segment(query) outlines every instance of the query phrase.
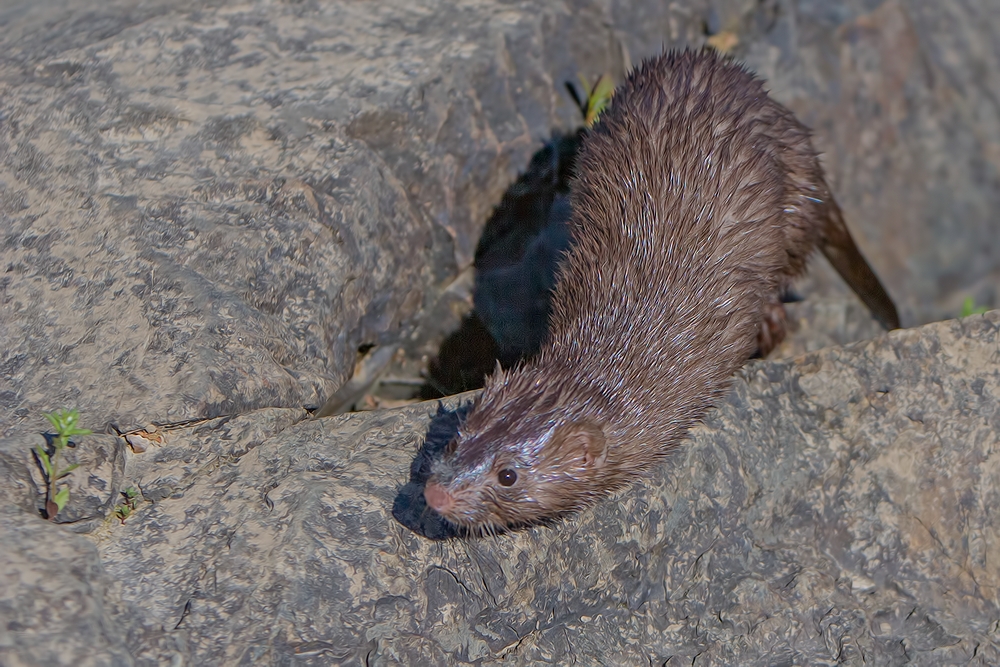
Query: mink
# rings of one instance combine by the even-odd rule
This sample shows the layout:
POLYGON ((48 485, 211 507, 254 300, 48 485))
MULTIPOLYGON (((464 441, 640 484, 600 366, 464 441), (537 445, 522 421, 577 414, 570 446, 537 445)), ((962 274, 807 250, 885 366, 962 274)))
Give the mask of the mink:
POLYGON ((782 296, 792 280, 803 272, 811 252, 819 247, 887 329, 900 326, 894 304, 855 245, 826 182, 808 129, 766 93, 762 81, 732 60, 709 50, 668 52, 640 64, 616 91, 608 108, 583 140, 571 189, 570 246, 560 264, 551 299, 548 334, 538 353, 511 371, 496 369, 427 481, 424 494, 429 506, 459 528, 489 532, 545 522, 578 510, 633 481, 675 449, 727 389, 735 372, 758 351, 765 354, 785 335, 782 296))

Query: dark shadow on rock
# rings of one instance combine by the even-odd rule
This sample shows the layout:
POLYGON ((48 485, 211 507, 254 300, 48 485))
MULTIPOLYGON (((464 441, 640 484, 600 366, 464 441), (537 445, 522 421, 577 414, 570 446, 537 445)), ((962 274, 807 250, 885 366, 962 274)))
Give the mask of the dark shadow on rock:
POLYGON ((441 455, 447 445, 457 433, 459 426, 471 407, 471 403, 466 403, 454 410, 448 410, 443 405, 439 405, 437 414, 431 420, 423 444, 411 465, 409 482, 401 488, 394 502, 392 513, 394 518, 401 524, 418 534, 433 540, 445 540, 464 535, 461 531, 427 506, 423 493, 425 484, 431 473, 432 462, 441 455))
POLYGON ((474 311, 463 319, 461 326, 444 340, 439 349, 438 356, 428 363, 428 380, 420 389, 419 397, 428 400, 481 388, 485 379, 493 370, 500 357, 500 352, 495 340, 474 311))
POLYGON ((463 322, 461 327, 441 344, 437 358, 429 365, 429 382, 421 389, 421 398, 435 398, 481 387, 498 360, 503 367, 509 367, 537 352, 546 335, 551 291, 554 285, 559 261, 570 243, 568 224, 570 213, 569 189, 583 130, 567 135, 555 134, 533 156, 526 170, 510 187, 486 224, 475 254, 475 279, 474 310, 463 322))

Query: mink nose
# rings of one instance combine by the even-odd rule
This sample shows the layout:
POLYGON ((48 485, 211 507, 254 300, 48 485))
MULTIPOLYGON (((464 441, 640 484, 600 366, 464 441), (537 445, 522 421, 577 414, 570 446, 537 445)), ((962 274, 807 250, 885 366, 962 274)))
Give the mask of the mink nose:
POLYGON ((450 493, 436 481, 431 480, 426 483, 424 494, 427 504, 434 510, 439 513, 447 513, 453 504, 454 500, 450 493))

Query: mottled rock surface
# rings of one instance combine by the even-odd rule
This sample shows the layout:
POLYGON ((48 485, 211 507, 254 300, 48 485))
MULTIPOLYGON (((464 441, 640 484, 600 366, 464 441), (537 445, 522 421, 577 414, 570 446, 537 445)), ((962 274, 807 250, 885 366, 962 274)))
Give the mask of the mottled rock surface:
POLYGON ((558 81, 621 63, 621 52, 601 22, 606 13, 598 3, 578 13, 556 5, 537 14, 492 3, 220 3, 102 2, 75 5, 19 3, 0 12, 0 217, 4 272, 0 278, 0 408, 0 434, 40 423, 39 410, 73 404, 94 422, 132 427, 276 406, 318 405, 350 376, 359 345, 409 343, 424 313, 471 258, 472 248, 491 207, 542 136, 572 116, 558 81))
MULTIPOLYGON (((1000 664, 996 519, 1000 497, 1000 314, 995 312, 748 367, 725 403, 674 457, 641 484, 565 523, 491 540, 431 540, 401 524, 432 526, 406 493, 414 458, 439 404, 312 421, 307 416, 351 376, 359 345, 403 346, 413 354, 432 349, 468 300, 469 266, 479 231, 502 192, 553 128, 571 129, 579 116, 560 86, 579 72, 622 74, 628 63, 667 45, 701 44, 706 32, 736 36, 734 52, 767 78, 775 95, 816 128, 832 183, 860 245, 913 325, 955 314, 966 295, 995 305, 1000 274, 995 211, 1000 210, 1000 17, 990 0, 956 2, 851 0, 533 3, 469 2, 8 2, 0 10, 0 500, 0 665, 404 664, 675 664, 1000 664), (66 458, 82 464, 67 478, 73 494, 57 525, 39 519, 42 482, 30 453, 46 426, 42 411, 78 406, 86 428, 176 423, 138 454, 114 434, 84 437, 66 458), (123 524, 113 516, 130 485, 142 493, 136 510, 123 524)), ((790 312, 800 325, 784 354, 863 339, 879 331, 821 259, 790 312)))
MULTIPOLYGON (((10 655, 45 656, 59 640, 94 664, 113 664, 125 647, 136 664, 466 664, 661 664, 669 659, 712 665, 836 664, 993 665, 1000 663, 1000 567, 992 556, 1000 546, 1000 310, 803 356, 795 361, 753 363, 742 373, 728 399, 666 464, 626 492, 558 525, 485 540, 428 540, 393 519, 392 508, 438 403, 312 421, 300 410, 271 409, 170 431, 162 445, 126 457, 122 473, 145 497, 125 524, 110 520, 84 538, 21 512, 16 518, 19 549, 55 545, 49 560, 17 560, 20 579, 3 602, 8 620, 0 649, 10 655), (17 601, 36 600, 41 610, 72 594, 83 615, 72 622, 103 630, 78 639, 37 620, 27 623, 17 601), (73 564, 63 572, 55 558, 73 564)), ((26 475, 27 456, 18 470, 7 456, 8 475, 26 475)))
POLYGON ((122 666, 135 664, 127 640, 127 627, 120 624, 119 597, 109 591, 110 579, 92 540, 41 520, 37 515, 4 507, 0 511, 0 534, 3 540, 0 574, 0 663, 7 667, 66 666, 122 666))
MULTIPOLYGON (((1000 268, 995 211, 1000 210, 999 17, 990 0, 955 3, 876 1, 746 3, 738 0, 630 3, 387 2, 86 2, 68 3, 9 2, 0 12, 0 250, 4 269, 0 279, 0 434, 44 427, 40 411, 74 405, 98 428, 110 422, 125 428, 274 407, 319 406, 350 377, 360 345, 402 345, 418 354, 436 348, 444 321, 458 323, 463 298, 448 289, 470 263, 478 235, 501 193, 552 129, 573 129, 580 116, 561 85, 581 73, 622 75, 628 64, 667 45, 701 44, 707 32, 729 31, 737 40, 732 52, 766 77, 774 94, 814 127, 837 194, 859 243, 895 296, 908 325, 955 315, 965 295, 995 305, 1000 268)), ((833 298, 803 311, 817 337, 799 336, 786 354, 876 333, 822 260, 803 294, 833 298)))

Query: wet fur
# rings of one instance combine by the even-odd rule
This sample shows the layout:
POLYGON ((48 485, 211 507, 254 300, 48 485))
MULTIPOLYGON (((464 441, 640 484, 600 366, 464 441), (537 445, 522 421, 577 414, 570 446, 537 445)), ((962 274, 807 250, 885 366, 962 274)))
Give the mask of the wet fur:
MULTIPOLYGON (((583 508, 595 499, 630 482, 673 450, 731 383, 732 375, 761 347, 776 343, 783 333, 783 310, 776 320, 781 295, 815 248, 834 245, 848 270, 861 259, 826 184, 806 128, 767 95, 760 81, 737 64, 708 52, 670 52, 640 65, 616 92, 611 105, 583 143, 572 193, 572 246, 562 264, 553 295, 549 337, 539 354, 518 370, 494 373, 431 480, 455 500, 445 517, 459 525, 479 530, 535 523, 583 508), (513 487, 500 486, 496 474, 509 467, 519 476, 513 487)), ((891 301, 865 263, 862 280, 874 280, 873 311, 898 327, 891 301)))

